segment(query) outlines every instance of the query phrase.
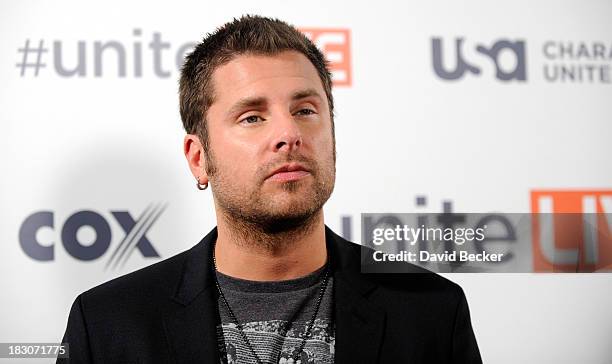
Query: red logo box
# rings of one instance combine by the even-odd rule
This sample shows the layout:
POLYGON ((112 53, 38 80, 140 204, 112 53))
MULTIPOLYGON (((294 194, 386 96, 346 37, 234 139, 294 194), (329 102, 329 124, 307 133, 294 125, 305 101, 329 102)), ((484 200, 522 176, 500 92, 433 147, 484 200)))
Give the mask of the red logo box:
POLYGON ((532 232, 534 271, 539 272, 579 272, 612 271, 612 190, 531 190, 532 232))
POLYGON ((329 63, 330 70, 332 74, 333 86, 351 86, 352 82, 351 61, 350 33, 349 29, 331 28, 300 28, 300 31, 306 35, 324 54, 329 63))

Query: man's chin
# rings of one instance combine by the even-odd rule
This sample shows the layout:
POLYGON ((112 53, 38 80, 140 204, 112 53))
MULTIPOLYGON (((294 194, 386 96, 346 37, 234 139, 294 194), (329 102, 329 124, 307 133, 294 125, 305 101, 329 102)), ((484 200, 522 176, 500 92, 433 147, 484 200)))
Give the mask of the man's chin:
POLYGON ((307 224, 315 216, 320 212, 322 207, 315 204, 313 195, 298 195, 292 194, 287 196, 271 196, 266 200, 271 203, 265 203, 260 205, 258 211, 256 219, 258 219, 262 225, 268 226, 272 229, 292 229, 301 225, 307 224))
POLYGON ((293 220, 306 219, 318 212, 318 208, 312 204, 312 200, 301 200, 297 201, 292 199, 287 199, 280 203, 276 203, 266 206, 267 211, 263 212, 263 215, 267 216, 271 219, 278 220, 293 220))
POLYGON ((264 200, 269 202, 261 205, 261 207, 265 206, 267 210, 273 214, 276 213, 282 216, 296 214, 300 215, 304 214, 308 214, 308 212, 317 210, 316 201, 317 199, 313 191, 303 191, 296 192, 290 191, 278 191, 267 196, 264 200))
POLYGON ((306 191, 312 188, 312 183, 306 179, 299 179, 301 180, 287 181, 282 182, 272 181, 268 181, 268 191, 271 193, 300 194, 306 194, 312 191, 306 191))
POLYGON ((279 213, 277 210, 275 213, 261 216, 259 216, 258 223, 265 232, 272 234, 286 232, 306 227, 313 221, 316 216, 317 212, 305 211, 288 211, 284 213, 279 213))

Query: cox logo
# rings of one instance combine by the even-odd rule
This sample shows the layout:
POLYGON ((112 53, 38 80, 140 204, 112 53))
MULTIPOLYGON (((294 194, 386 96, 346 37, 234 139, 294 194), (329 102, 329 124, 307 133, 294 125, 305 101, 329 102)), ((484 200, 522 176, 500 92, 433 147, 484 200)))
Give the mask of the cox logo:
MULTIPOLYGON (((89 210, 82 210, 74 213, 65 220, 61 228, 61 242, 67 253, 78 260, 87 261, 98 259, 108 251, 112 240, 111 228, 106 218, 97 212, 89 210), (79 232, 83 227, 90 227, 95 233, 95 239, 91 242, 84 242, 79 232)), ((110 211, 111 215, 121 227, 124 233, 124 237, 112 252, 106 264, 106 268, 125 264, 134 250, 138 250, 145 257, 156 257, 160 256, 154 248, 146 234, 165 209, 168 204, 157 204, 148 206, 138 218, 134 219, 128 211, 110 211)), ((28 216, 23 222, 19 231, 19 242, 22 249, 30 258, 40 261, 53 261, 55 256, 55 242, 43 244, 37 240, 37 233, 42 229, 55 229, 55 214, 51 211, 38 211, 28 216)))
MULTIPOLYGON (((505 81, 517 80, 518 81, 524 81, 527 79, 526 70, 525 41, 511 41, 503 39, 495 42, 489 47, 482 44, 475 44, 475 50, 484 57, 493 62, 496 72, 495 76, 498 80, 505 81), (501 65, 501 57, 504 52, 511 53, 514 57, 515 61, 513 69, 507 69, 501 65)), ((467 72, 479 75, 482 69, 476 65, 474 60, 467 61, 463 54, 463 46, 464 38, 455 38, 455 54, 456 60, 454 64, 449 67, 445 67, 444 62, 442 38, 432 38, 432 58, 433 68, 437 76, 446 80, 458 80, 467 72)))

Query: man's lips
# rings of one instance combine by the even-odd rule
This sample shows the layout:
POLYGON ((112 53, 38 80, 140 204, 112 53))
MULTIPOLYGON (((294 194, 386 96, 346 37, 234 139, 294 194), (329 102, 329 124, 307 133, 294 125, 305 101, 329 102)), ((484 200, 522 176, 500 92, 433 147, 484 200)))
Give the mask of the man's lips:
POLYGON ((291 181, 300 179, 305 177, 310 174, 309 170, 302 165, 298 163, 291 163, 283 165, 279 168, 275 169, 266 179, 281 182, 291 181))

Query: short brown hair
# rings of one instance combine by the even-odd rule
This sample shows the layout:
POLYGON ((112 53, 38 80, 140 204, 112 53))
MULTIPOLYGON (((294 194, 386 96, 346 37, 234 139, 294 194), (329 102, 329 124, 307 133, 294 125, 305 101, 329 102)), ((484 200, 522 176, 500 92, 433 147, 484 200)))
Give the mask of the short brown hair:
POLYGON ((326 59, 320 50, 304 35, 294 27, 281 20, 258 16, 246 15, 224 25, 204 38, 187 57, 181 70, 180 87, 180 114, 185 131, 190 134, 197 134, 208 151, 208 135, 205 117, 208 109, 213 102, 212 75, 216 68, 243 54, 267 55, 272 56, 284 51, 291 50, 296 51, 307 57, 317 70, 327 96, 332 124, 332 136, 334 136, 333 99, 331 90, 332 84, 331 76, 326 59))

